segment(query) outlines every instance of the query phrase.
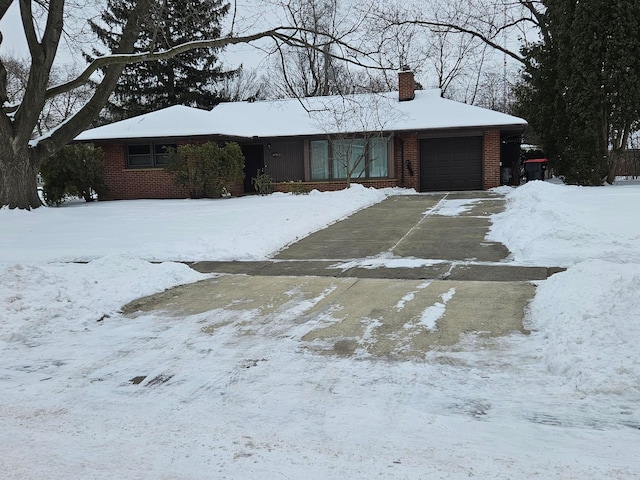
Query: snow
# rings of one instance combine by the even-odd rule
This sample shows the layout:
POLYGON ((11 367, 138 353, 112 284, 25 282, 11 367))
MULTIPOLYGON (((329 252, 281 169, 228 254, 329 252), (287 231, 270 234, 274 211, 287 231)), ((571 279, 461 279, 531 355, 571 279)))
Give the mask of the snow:
POLYGON ((375 269, 383 267, 388 268, 416 268, 436 265, 442 263, 442 260, 420 259, 409 257, 395 257, 391 254, 385 253, 375 257, 371 257, 332 264, 327 268, 339 269, 345 271, 354 268, 375 269))
POLYGON ((258 196, 224 199, 182 200, 141 200, 122 202, 79 203, 67 208, 40 208, 28 215, 16 210, 0 210, 0 262, 19 262, 88 261, 106 255, 129 254, 150 261, 235 260, 261 260, 267 258, 290 243, 347 216, 353 212, 384 199, 393 189, 382 190, 368 189, 357 184, 348 190, 339 194, 322 193, 315 190, 294 200, 290 194, 275 193, 266 199, 258 196), (121 236, 113 232, 127 232, 121 236))
POLYGON ((626 392, 640 392, 640 357, 638 353, 638 340, 640 336, 640 265, 636 263, 616 262, 593 259, 579 263, 565 272, 555 275, 540 285, 537 296, 530 306, 529 327, 545 337, 544 360, 550 372, 567 378, 577 391, 585 395, 601 394, 605 393, 624 398, 626 392))
POLYGON ((364 130, 379 131, 392 131, 459 128, 472 128, 492 126, 525 128, 527 121, 514 116, 442 98, 437 90, 416 91, 414 100, 401 102, 397 100, 399 92, 389 92, 382 94, 365 94, 249 102, 223 102, 209 112, 182 106, 174 106, 136 117, 85 131, 75 139, 85 141, 112 139, 173 137, 199 135, 220 135, 236 137, 273 137, 318 135, 360 132, 364 130))
POLYGON ((627 185, 623 181, 620 185, 596 188, 560 185, 547 182, 531 182, 520 188, 501 187, 499 191, 507 192, 509 204, 507 212, 494 217, 494 225, 488 239, 506 243, 518 263, 554 266, 569 266, 588 259, 600 259, 619 262, 640 263, 640 227, 634 207, 640 205, 640 190, 637 185, 627 185))
POLYGON ((457 216, 472 209, 474 204, 478 203, 479 199, 445 199, 440 202, 433 208, 425 212, 426 215, 436 214, 440 216, 457 216))
MULTIPOLYGON (((129 478, 148 479, 374 478, 449 479, 485 478, 622 479, 640 478, 640 362, 636 347, 640 338, 640 228, 637 221, 640 185, 582 188, 532 182, 520 188, 499 189, 507 196, 507 211, 494 216, 490 239, 504 242, 513 253, 512 264, 567 266, 567 270, 540 282, 525 319, 531 333, 488 340, 469 332, 455 348, 430 351, 422 361, 395 362, 321 355, 300 348, 300 339, 312 326, 298 320, 332 290, 296 303, 299 291, 290 290, 286 308, 264 315, 254 309, 217 310, 179 317, 163 312, 126 316, 118 312, 125 302, 177 285, 207 278, 174 260, 266 258, 290 242, 398 191, 355 188, 340 192, 214 200, 112 202, 22 211, 0 209, 0 462, 3 479, 129 478), (138 385, 131 379, 145 377, 138 385)), ((456 292, 450 290, 440 298, 443 307, 456 292)), ((361 319, 369 333, 377 321, 361 319)), ((410 293, 395 308, 412 300, 410 293)), ((430 259, 411 259, 415 266, 430 259)))
POLYGON ((640 225, 637 219, 637 212, 640 205, 640 185, 623 182, 619 185, 602 187, 578 187, 535 181, 516 189, 506 188, 508 207, 506 211, 493 217, 494 223, 488 238, 507 244, 516 263, 569 267, 566 272, 558 273, 540 284, 528 316, 528 327, 544 338, 543 359, 550 373, 563 376, 578 391, 585 395, 598 395, 606 393, 623 398, 629 392, 640 393, 640 358, 637 353, 640 334, 640 225))
POLYGON ((152 138, 198 135, 206 135, 211 133, 209 126, 211 115, 210 111, 180 105, 176 105, 121 121, 109 125, 88 130, 77 137, 78 140, 92 139, 93 140, 114 138, 118 139, 147 137, 152 138))
POLYGON ((455 293, 455 288, 451 288, 440 296, 442 302, 437 302, 433 305, 426 308, 422 314, 419 323, 428 330, 433 331, 437 330, 437 323, 444 315, 446 311, 446 305, 448 301, 452 299, 455 293))
MULTIPOLYGON (((407 302, 411 302, 415 297, 416 291, 412 291, 403 296, 400 301, 396 304, 396 308, 398 311, 402 310, 405 306, 407 302)), ((431 280, 427 280, 416 287, 419 289, 423 289, 428 287, 432 282, 431 280)))

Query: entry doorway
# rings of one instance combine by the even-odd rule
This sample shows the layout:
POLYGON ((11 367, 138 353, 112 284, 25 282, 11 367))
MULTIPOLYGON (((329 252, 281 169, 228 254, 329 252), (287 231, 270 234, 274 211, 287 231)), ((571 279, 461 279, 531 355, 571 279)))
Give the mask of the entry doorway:
POLYGON ((244 190, 245 194, 253 193, 257 192, 251 179, 258 177, 257 176, 264 167, 264 159, 263 144, 253 144, 251 145, 244 145, 240 147, 245 158, 244 177, 244 190))

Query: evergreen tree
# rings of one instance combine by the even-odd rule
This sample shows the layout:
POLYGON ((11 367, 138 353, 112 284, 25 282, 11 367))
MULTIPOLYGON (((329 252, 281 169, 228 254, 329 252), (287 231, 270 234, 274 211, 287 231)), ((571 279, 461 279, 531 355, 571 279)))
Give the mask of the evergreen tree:
POLYGON ((40 170, 44 181, 43 194, 47 205, 60 205, 67 197, 76 196, 83 198, 87 202, 93 201, 95 195, 100 196, 106 193, 107 189, 104 179, 104 153, 101 148, 96 148, 92 145, 82 144, 74 144, 65 147, 54 155, 43 162, 40 170))
POLYGON ((609 140, 612 148, 610 156, 608 182, 613 182, 622 151, 628 146, 630 135, 640 129, 640 32, 638 25, 640 21, 640 1, 627 1, 625 2, 615 2, 610 5, 611 26, 609 30, 609 45, 605 62, 608 66, 607 88, 606 93, 610 110, 609 140))
MULTIPOLYGON (((217 51, 213 49, 199 49, 186 52, 172 59, 132 64, 126 66, 106 109, 106 116, 109 121, 119 120, 177 104, 209 109, 219 102, 216 86, 218 80, 233 74, 233 72, 223 72, 217 61, 217 51)), ((221 31, 220 22, 229 9, 229 4, 222 0, 165 0, 152 3, 153 7, 144 18, 134 52, 142 52, 163 50, 190 41, 219 38, 221 31)), ((132 7, 132 0, 107 0, 107 7, 98 21, 90 21, 91 28, 110 51, 118 44, 120 35, 119 29, 132 7)), ((93 56, 102 54, 95 48, 93 56)))
POLYGON ((527 118, 540 137, 543 145, 557 172, 570 183, 589 185, 601 184, 606 176, 610 181, 615 171, 615 161, 619 151, 625 148, 630 132, 638 128, 640 97, 640 36, 636 25, 640 22, 640 3, 628 0, 582 2, 577 0, 544 0, 546 9, 541 17, 542 41, 522 51, 527 60, 523 84, 517 89, 518 103, 517 111, 527 118))

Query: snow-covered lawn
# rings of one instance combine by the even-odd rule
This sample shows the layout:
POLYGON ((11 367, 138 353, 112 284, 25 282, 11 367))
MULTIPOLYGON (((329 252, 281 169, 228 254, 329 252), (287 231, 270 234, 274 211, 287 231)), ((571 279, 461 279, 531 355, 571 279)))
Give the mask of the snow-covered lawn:
MULTIPOLYGON (((300 348, 300 338, 312 327, 297 323, 290 309, 259 318, 254 310, 217 311, 180 318, 160 313, 127 318, 117 312, 126 301, 205 277, 172 260, 264 259, 292 241, 394 193, 354 187, 348 191, 301 196, 281 195, 226 200, 113 202, 40 209, 33 212, 0 211, 0 477, 15 479, 191 479, 408 478, 412 479, 639 478, 640 466, 640 313, 640 186, 581 188, 533 182, 517 189, 502 189, 508 199, 507 212, 495 216, 490 239, 504 242, 512 250, 514 263, 569 267, 541 283, 525 319, 531 335, 514 335, 489 342, 469 333, 456 349, 428 352, 423 362, 393 362, 323 356, 300 348), (71 260, 91 261, 85 264, 60 263, 71 260), (146 375, 144 384, 130 381, 146 375)), ((460 207, 451 203, 451 215, 460 207)))

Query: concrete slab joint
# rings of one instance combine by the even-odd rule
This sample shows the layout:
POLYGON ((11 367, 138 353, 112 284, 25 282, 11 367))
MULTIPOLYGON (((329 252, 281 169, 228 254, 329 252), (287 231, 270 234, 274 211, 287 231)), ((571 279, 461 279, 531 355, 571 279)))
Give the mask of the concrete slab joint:
MULTIPOLYGON (((507 334, 527 333, 522 324, 526 306, 535 293, 534 280, 543 280, 560 269, 513 265, 508 262, 509 251, 503 244, 485 241, 492 215, 504 209, 504 199, 492 192, 458 192, 421 195, 394 196, 292 244, 269 260, 257 262, 196 262, 190 265, 197 271, 221 273, 219 277, 138 300, 124 307, 126 313, 163 309, 181 314, 198 314, 212 310, 221 311, 252 310, 260 313, 253 316, 251 331, 260 332, 263 325, 270 325, 270 333, 296 325, 302 348, 322 354, 403 360, 421 358, 431 349, 455 348, 459 340, 470 333, 484 340, 507 334)), ((217 325, 205 325, 202 332, 215 335, 217 325)))

